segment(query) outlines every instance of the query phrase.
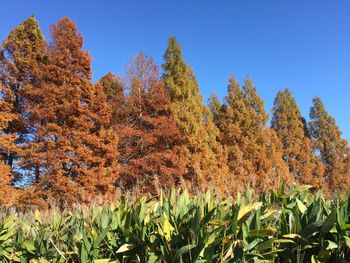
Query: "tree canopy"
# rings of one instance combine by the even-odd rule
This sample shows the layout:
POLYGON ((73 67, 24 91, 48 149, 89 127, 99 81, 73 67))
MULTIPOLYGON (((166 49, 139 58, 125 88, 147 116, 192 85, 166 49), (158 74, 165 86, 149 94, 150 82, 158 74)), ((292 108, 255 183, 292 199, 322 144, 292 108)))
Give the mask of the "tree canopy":
POLYGON ((91 57, 84 47, 84 41, 74 22, 66 17, 50 27, 50 35, 46 41, 36 19, 31 16, 11 31, 0 47, 0 205, 61 207, 101 200, 107 200, 125 193, 156 195, 162 190, 167 190, 172 187, 185 188, 193 193, 211 190, 222 196, 233 195, 251 188, 261 191, 275 189, 282 184, 289 188, 292 183, 311 185, 315 188, 325 190, 329 193, 348 189, 350 184, 350 159, 348 142, 344 139, 334 117, 330 116, 320 98, 316 97, 310 111, 310 121, 305 120, 289 88, 278 92, 275 99, 269 127, 269 115, 251 77, 246 77, 242 86, 233 75, 228 79, 227 94, 222 100, 215 94, 210 96, 208 105, 204 104, 200 89, 193 70, 184 60, 180 46, 175 37, 170 37, 164 56, 164 63, 159 68, 152 58, 140 52, 132 58, 124 74, 108 73, 95 83, 92 80, 91 57))

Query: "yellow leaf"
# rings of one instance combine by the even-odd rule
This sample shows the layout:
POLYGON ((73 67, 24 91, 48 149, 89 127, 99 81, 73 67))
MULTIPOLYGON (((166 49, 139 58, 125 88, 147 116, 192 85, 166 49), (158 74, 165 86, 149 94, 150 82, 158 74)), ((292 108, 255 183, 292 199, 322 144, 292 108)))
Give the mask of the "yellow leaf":
POLYGON ((130 250, 136 247, 136 245, 134 244, 125 244, 121 246, 116 252, 117 253, 122 253, 130 250))
POLYGON ((301 213, 304 214, 306 212, 307 208, 303 203, 304 202, 301 202, 298 198, 296 199, 298 207, 301 213))
POLYGON ((261 202, 256 202, 253 204, 249 204, 245 206, 244 203, 241 207, 238 213, 238 217, 237 218, 239 222, 242 218, 243 218, 247 216, 252 212, 259 209, 264 204, 261 202))
POLYGON ((40 214, 39 210, 35 210, 34 215, 35 221, 36 221, 42 224, 41 214, 40 214))
POLYGON ((301 239, 301 236, 297 234, 287 234, 282 236, 285 238, 296 239, 301 239))
POLYGON ((167 217, 165 216, 164 215, 163 230, 163 231, 165 235, 166 240, 168 240, 169 242, 172 233, 174 230, 174 228, 170 223, 167 217))

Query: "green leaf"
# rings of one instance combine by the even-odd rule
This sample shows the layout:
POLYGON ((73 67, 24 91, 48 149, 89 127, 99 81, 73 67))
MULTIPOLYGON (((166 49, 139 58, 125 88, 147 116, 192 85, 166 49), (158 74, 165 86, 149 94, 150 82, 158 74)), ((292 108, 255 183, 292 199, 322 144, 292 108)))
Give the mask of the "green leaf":
POLYGON ((256 239, 254 240, 246 246, 244 247, 244 251, 249 251, 253 249, 260 241, 261 243, 261 239, 256 239))
POLYGON ((331 213, 326 219, 321 227, 321 232, 326 233, 327 233, 333 228, 337 218, 336 212, 335 208, 331 213))
POLYGON ((34 240, 26 240, 22 243, 22 247, 26 249, 29 252, 34 254, 34 253, 36 249, 34 240))
POLYGON ((105 207, 103 207, 103 208, 100 215, 101 221, 101 226, 103 229, 107 228, 108 225, 110 221, 110 217, 108 213, 108 209, 105 207))
POLYGON ((3 229, 7 229, 8 228, 12 225, 16 223, 17 219, 18 218, 14 215, 12 215, 8 217, 3 223, 3 229))
POLYGON ((109 230, 109 227, 108 227, 104 229, 103 230, 99 235, 94 241, 93 245, 93 249, 96 249, 99 245, 103 239, 104 239, 107 234, 109 230))
POLYGON ((209 211, 206 215, 201 221, 201 227, 205 226, 210 220, 213 216, 216 210, 214 207, 213 209, 209 211))
POLYGON ((148 253, 149 255, 147 263, 155 263, 157 260, 158 258, 159 257, 154 254, 156 253, 148 253))
POLYGON ((277 233, 277 229, 273 227, 266 229, 261 229, 251 230, 248 235, 250 237, 262 237, 271 236, 277 233))
POLYGON ((348 247, 349 249, 350 247, 350 238, 346 236, 343 236, 344 239, 346 244, 348 247))
POLYGON ((176 252, 175 257, 177 259, 181 259, 182 255, 185 253, 186 253, 191 250, 191 249, 196 247, 196 245, 186 245, 182 247, 176 252))
POLYGON ((312 223, 305 226, 300 233, 301 236, 307 237, 316 233, 317 232, 319 232, 321 227, 324 223, 323 219, 322 221, 317 221, 312 223))
POLYGON ((318 260, 316 255, 312 255, 311 259, 311 263, 319 263, 322 262, 318 260))
POLYGON ((328 250, 332 250, 338 248, 338 246, 335 242, 328 240, 327 241, 328 244, 326 248, 328 250))

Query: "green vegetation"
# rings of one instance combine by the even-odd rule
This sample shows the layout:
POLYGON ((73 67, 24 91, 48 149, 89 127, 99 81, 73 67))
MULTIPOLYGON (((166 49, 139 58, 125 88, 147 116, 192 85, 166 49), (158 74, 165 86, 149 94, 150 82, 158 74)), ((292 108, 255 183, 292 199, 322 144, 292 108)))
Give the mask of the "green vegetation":
POLYGON ((350 210, 349 195, 344 194, 327 200, 321 191, 311 192, 309 186, 295 186, 288 190, 282 186, 279 190, 257 196, 251 190, 233 199, 220 200, 209 193, 197 197, 191 196, 185 191, 180 194, 174 191, 166 195, 162 194, 157 198, 143 198, 133 201, 122 199, 117 204, 100 207, 81 208, 61 213, 57 210, 29 212, 25 213, 2 212, 0 218, 0 259, 4 262, 155 262, 328 262, 347 262, 350 258, 350 210))

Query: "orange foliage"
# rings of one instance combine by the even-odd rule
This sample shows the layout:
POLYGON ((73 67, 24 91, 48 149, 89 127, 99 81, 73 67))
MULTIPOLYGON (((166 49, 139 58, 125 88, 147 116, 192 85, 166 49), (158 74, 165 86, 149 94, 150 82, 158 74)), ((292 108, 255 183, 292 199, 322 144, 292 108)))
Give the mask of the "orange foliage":
POLYGON ((180 47, 175 38, 170 38, 165 52, 162 77, 152 59, 139 52, 129 64, 126 78, 121 78, 109 73, 93 85, 91 78, 91 57, 83 48, 83 38, 70 18, 64 18, 51 27, 51 43, 46 44, 35 17, 30 17, 12 31, 0 48, 0 206, 11 205, 16 201, 19 208, 25 208, 58 206, 62 208, 69 205, 113 198, 119 189, 145 194, 175 186, 184 186, 193 191, 215 190, 219 194, 234 195, 239 191, 252 187, 259 191, 275 188, 283 182, 289 184, 295 181, 333 190, 349 188, 350 182, 350 157, 348 143, 343 139, 333 117, 329 116, 320 99, 316 98, 311 111, 311 123, 307 125, 289 91, 280 92, 276 98, 271 129, 267 124, 269 117, 251 79, 247 77, 242 89, 233 76, 229 79, 228 92, 223 105, 215 95, 210 98, 210 107, 205 106, 193 70, 183 59, 180 47), (16 191, 14 185, 24 177, 31 186, 16 191))
POLYGON ((119 183, 124 185, 127 188, 137 185, 142 185, 145 192, 156 192, 156 186, 169 187, 178 183, 186 168, 179 162, 178 146, 183 143, 182 136, 175 121, 171 116, 169 110, 169 101, 163 84, 159 78, 159 72, 152 59, 140 53, 133 60, 128 69, 128 80, 126 86, 128 87, 127 108, 127 116, 121 130, 120 153, 121 177, 119 183))
POLYGON ((83 38, 77 31, 75 24, 69 18, 64 18, 51 28, 52 42, 45 54, 47 58, 41 65, 38 87, 30 91, 37 102, 27 106, 31 116, 30 123, 35 129, 35 137, 26 147, 27 162, 36 168, 36 177, 39 178, 36 188, 43 198, 54 197, 60 204, 89 201, 93 197, 100 194, 104 195, 113 191, 113 184, 117 177, 118 166, 116 162, 117 156, 117 137, 110 127, 111 108, 107 103, 106 97, 101 87, 91 84, 90 57, 87 51, 82 50, 83 38))

